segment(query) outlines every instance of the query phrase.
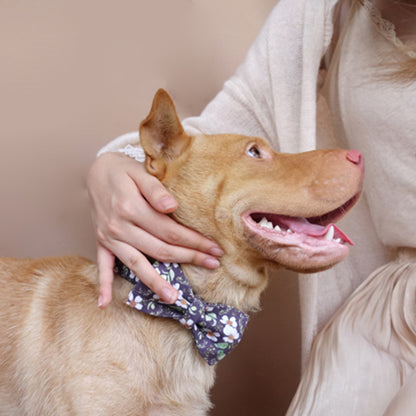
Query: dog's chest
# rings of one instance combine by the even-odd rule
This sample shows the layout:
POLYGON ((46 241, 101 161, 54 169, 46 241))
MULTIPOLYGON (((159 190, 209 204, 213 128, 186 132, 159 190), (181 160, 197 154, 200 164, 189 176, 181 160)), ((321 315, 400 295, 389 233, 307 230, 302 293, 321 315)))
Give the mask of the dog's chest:
MULTIPOLYGON (((215 367, 209 366, 201 357, 195 347, 191 332, 177 322, 164 318, 158 318, 146 315, 123 305, 123 309, 127 319, 119 327, 113 329, 130 335, 127 342, 115 342, 111 349, 117 351, 117 367, 121 370, 120 375, 126 388, 132 392, 132 399, 140 407, 144 402, 143 414, 156 415, 205 415, 211 405, 209 398, 209 392, 214 382, 215 367)), ((130 406, 127 402, 121 401, 119 409, 130 406)), ((108 377, 112 377, 110 369, 108 377)), ((119 396, 124 397, 124 393, 119 396)))

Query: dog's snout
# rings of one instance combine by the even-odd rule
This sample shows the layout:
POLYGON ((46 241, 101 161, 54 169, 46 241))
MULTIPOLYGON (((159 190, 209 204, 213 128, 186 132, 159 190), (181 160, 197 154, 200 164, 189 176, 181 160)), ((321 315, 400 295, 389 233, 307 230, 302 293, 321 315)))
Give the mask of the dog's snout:
POLYGON ((356 150, 349 150, 346 155, 347 160, 348 160, 354 164, 358 165, 362 164, 362 156, 360 152, 356 150))

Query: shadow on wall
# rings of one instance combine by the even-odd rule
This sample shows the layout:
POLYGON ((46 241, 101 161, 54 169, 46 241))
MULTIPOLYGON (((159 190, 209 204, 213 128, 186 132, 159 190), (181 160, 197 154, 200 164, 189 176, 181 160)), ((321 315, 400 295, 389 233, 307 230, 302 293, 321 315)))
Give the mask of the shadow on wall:
MULTIPOLYGON (((182 117, 198 114, 240 63, 276 0, 211 0, 170 0, 105 2, 97 0, 63 2, 40 0, 35 2, 7 1, 0 2, 0 112, 3 116, 0 125, 1 150, 0 155, 0 187, 2 194, 0 209, 0 254, 20 257, 67 254, 78 254, 95 258, 95 246, 85 187, 85 176, 97 150, 108 141, 120 134, 137 129, 139 122, 147 114, 155 91, 162 86, 172 94, 182 117)), ((264 311, 252 318, 243 342, 235 352, 221 364, 213 397, 216 404, 213 415, 283 415, 296 386, 299 377, 300 335, 296 277, 284 273, 273 279, 263 301, 264 311)))

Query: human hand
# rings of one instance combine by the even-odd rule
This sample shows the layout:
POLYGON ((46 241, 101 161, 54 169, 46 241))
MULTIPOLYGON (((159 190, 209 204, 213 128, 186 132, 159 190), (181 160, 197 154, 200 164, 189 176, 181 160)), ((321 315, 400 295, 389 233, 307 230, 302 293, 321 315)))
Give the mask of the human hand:
POLYGON ((87 186, 92 206, 92 214, 96 229, 97 245, 97 259, 100 285, 98 302, 100 307, 104 308, 111 302, 114 260, 116 256, 165 302, 172 303, 177 299, 177 291, 156 272, 143 253, 163 262, 191 263, 211 269, 216 269, 219 265, 217 257, 222 255, 222 251, 217 244, 197 232, 179 224, 165 214, 175 211, 177 203, 160 182, 146 171, 144 165, 131 158, 120 153, 105 153, 95 160, 88 173, 87 186))

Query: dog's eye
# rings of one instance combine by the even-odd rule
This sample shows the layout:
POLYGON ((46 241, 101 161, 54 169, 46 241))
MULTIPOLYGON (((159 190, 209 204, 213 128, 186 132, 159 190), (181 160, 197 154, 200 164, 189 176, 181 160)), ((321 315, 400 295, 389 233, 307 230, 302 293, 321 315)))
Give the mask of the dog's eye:
POLYGON ((248 155, 252 157, 257 159, 261 159, 262 158, 262 154, 260 150, 257 145, 252 145, 248 148, 247 153, 248 155))

